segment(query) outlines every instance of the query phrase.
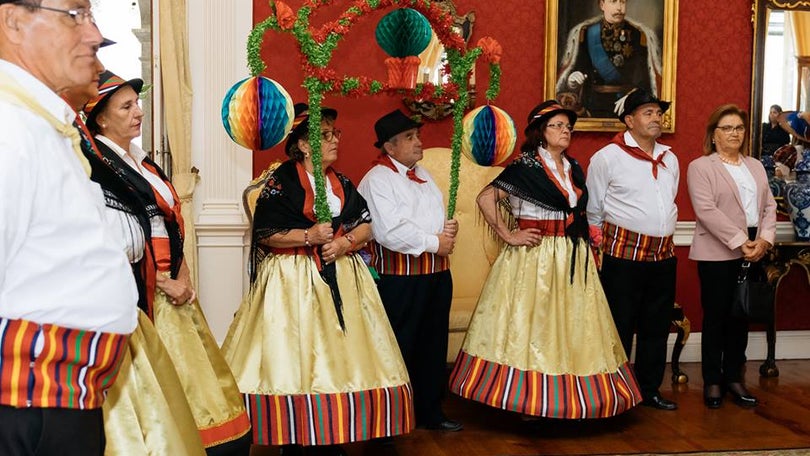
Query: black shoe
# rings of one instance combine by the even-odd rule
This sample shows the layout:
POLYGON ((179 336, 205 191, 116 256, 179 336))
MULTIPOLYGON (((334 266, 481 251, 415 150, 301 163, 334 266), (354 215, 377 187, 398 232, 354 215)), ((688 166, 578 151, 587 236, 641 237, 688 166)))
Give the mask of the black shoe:
POLYGON ((307 447, 306 454, 314 456, 348 456, 348 454, 341 446, 337 445, 319 445, 315 446, 307 447))
POLYGON ((449 419, 445 419, 436 423, 426 424, 425 428, 429 430, 436 430, 450 432, 454 432, 461 431, 464 426, 459 422, 449 419))
POLYGON ((663 398, 657 394, 655 395, 643 400, 642 405, 662 410, 672 411, 677 409, 678 407, 676 403, 663 398))
POLYGON ((298 445, 282 445, 279 449, 279 456, 303 456, 304 452, 302 446, 298 445))
POLYGON ((738 382, 728 383, 728 391, 732 396, 734 398, 734 402, 741 406, 746 407, 753 407, 758 405, 758 401, 756 397, 752 396, 747 390, 743 384, 738 382))
POLYGON ((705 385, 704 388, 704 402, 707 407, 711 409, 716 409, 720 407, 722 403, 723 397, 723 393, 722 388, 718 385, 705 385))

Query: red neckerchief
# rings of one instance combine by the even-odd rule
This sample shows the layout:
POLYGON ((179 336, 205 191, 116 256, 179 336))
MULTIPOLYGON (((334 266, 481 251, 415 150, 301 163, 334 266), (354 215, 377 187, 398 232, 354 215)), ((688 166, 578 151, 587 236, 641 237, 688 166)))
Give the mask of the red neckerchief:
POLYGON ((667 151, 662 152, 658 158, 654 159, 642 149, 636 146, 629 146, 625 141, 624 132, 619 132, 614 137, 611 142, 619 147, 634 158, 645 161, 651 162, 652 166, 652 174, 655 179, 657 179, 658 169, 658 165, 666 169, 666 165, 663 161, 667 151))
MULTIPOLYGON (((399 170, 393 162, 391 158, 386 154, 381 154, 373 161, 372 165, 381 165, 387 167, 399 175, 399 170)), ((407 170, 406 175, 409 179, 420 184, 426 183, 427 181, 420 178, 416 175, 415 170, 411 168, 407 170)))

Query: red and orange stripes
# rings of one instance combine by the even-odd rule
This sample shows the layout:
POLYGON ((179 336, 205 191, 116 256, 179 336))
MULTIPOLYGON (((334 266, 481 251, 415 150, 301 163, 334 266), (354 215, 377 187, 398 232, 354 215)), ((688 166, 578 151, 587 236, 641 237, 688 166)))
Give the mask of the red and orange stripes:
POLYGON ((410 432, 414 426, 411 386, 407 384, 402 386, 344 393, 288 395, 272 395, 246 394, 246 407, 251 419, 254 443, 264 445, 298 444, 305 445, 324 445, 345 443, 399 435, 410 432))
POLYGON ((416 275, 429 274, 444 271, 449 269, 449 258, 446 256, 441 256, 431 253, 425 252, 418 256, 413 256, 393 251, 386 248, 376 242, 370 241, 368 247, 371 257, 371 261, 370 265, 376 269, 379 274, 402 275, 416 275))
POLYGON ((104 393, 112 384, 117 376, 127 338, 123 335, 65 328, 49 324, 40 325, 26 320, 15 320, 0 318, 0 404, 16 407, 91 409, 101 407, 104 399, 104 393))
POLYGON ((641 402, 641 394, 628 362, 620 366, 616 372, 582 376, 570 374, 550 375, 534 371, 525 371, 470 355, 462 351, 458 356, 450 381, 450 391, 463 397, 495 407, 529 415, 565 419, 604 418, 620 414, 641 402))
POLYGON ((635 261, 661 261, 674 256, 674 244, 672 236, 660 237, 650 236, 634 232, 610 223, 605 222, 603 228, 603 253, 613 257, 635 261))

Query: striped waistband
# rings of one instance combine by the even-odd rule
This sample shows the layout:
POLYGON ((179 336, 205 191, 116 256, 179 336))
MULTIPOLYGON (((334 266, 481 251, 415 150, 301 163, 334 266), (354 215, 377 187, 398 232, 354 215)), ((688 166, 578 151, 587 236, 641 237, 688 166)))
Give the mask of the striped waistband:
POLYGON ((50 324, 41 325, 27 320, 13 320, 0 317, 0 404, 15 407, 90 409, 101 407, 105 392, 116 380, 128 337, 124 335, 65 328, 50 324))
POLYGON ((673 236, 657 237, 640 234, 606 222, 603 227, 603 253, 613 257, 635 261, 662 261, 674 256, 673 236))
POLYGON ((565 236, 566 220, 547 220, 525 219, 518 219, 517 221, 520 229, 535 228, 541 230, 541 235, 548 236, 565 236))
POLYGON ((278 248, 274 247, 269 249, 273 254, 278 255, 304 255, 315 256, 315 249, 311 247, 300 247, 278 248))
POLYGON ((375 242, 371 241, 368 246, 369 251, 371 254, 371 266, 374 267, 379 274, 400 275, 420 275, 441 272, 449 269, 449 258, 446 256, 439 256, 435 254, 426 252, 418 256, 413 256, 397 252, 390 250, 375 242))

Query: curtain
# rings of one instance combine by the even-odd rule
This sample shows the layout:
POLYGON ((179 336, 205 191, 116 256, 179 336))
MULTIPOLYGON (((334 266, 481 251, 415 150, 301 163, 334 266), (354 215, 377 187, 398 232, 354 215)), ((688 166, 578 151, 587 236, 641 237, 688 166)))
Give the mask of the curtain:
POLYGON ((186 16, 186 8, 187 0, 156 0, 159 10, 159 42, 161 61, 161 77, 165 127, 172 155, 173 171, 172 180, 182 203, 182 213, 185 223, 185 239, 184 250, 186 261, 190 269, 195 288, 197 287, 197 255, 193 208, 193 194, 199 178, 196 171, 191 164, 191 118, 192 94, 188 58, 188 38, 186 16))

